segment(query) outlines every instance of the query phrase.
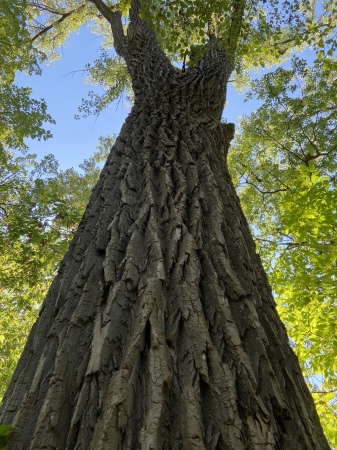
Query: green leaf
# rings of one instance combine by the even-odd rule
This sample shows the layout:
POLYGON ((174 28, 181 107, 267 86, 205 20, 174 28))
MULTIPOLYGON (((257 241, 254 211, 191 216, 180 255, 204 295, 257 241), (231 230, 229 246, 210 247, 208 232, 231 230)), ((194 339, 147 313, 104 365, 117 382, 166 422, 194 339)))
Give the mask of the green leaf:
POLYGON ((5 448, 7 440, 7 437, 13 432, 15 428, 10 425, 0 424, 0 450, 6 449, 5 448))
POLYGON ((0 436, 7 436, 11 433, 12 433, 15 428, 10 425, 0 424, 0 436))

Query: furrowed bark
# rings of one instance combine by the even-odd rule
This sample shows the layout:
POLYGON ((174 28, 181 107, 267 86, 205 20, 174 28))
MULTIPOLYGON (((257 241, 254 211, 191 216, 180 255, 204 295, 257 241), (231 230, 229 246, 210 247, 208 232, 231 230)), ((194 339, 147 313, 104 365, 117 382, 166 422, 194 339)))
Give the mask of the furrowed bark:
POLYGON ((135 90, 135 103, 110 154, 75 237, 48 294, 5 397, 0 416, 1 422, 16 426, 7 446, 9 450, 179 449, 250 450, 328 450, 313 403, 302 376, 298 362, 289 345, 285 330, 277 314, 269 286, 227 169, 226 156, 234 131, 233 126, 219 123, 232 62, 214 45, 196 68, 181 73, 173 68, 142 25, 136 21, 129 29, 125 55, 135 90))

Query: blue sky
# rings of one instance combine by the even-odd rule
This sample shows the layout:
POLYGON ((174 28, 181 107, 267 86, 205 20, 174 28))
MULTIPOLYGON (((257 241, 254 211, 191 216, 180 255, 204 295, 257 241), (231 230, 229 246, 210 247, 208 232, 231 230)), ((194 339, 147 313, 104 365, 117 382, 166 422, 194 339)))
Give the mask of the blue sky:
MULTIPOLYGON (((82 28, 80 34, 73 34, 66 45, 62 50, 62 57, 57 61, 43 67, 42 76, 26 76, 22 74, 18 77, 18 84, 31 87, 33 91, 32 97, 37 99, 44 98, 47 102, 49 114, 56 120, 56 125, 47 125, 53 134, 53 138, 47 141, 26 141, 31 153, 36 153, 40 159, 50 153, 54 154, 62 169, 76 167, 86 158, 92 155, 98 143, 99 135, 118 134, 125 119, 130 110, 129 105, 123 100, 114 103, 98 117, 92 116, 85 119, 75 120, 74 116, 78 113, 78 107, 81 103, 81 99, 86 97, 92 86, 84 82, 85 75, 82 71, 88 62, 92 62, 100 55, 100 38, 96 35, 91 34, 88 29, 82 28)), ((230 82, 227 99, 228 103, 225 109, 224 116, 228 122, 237 122, 237 117, 244 114, 248 114, 257 106, 252 102, 244 103, 244 96, 236 93, 230 82)))

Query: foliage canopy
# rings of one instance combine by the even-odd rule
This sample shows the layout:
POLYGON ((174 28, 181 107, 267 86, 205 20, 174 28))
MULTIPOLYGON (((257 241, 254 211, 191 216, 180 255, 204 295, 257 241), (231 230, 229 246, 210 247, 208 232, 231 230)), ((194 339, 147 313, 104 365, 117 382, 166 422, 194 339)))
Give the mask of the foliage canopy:
POLYGON ((30 98, 31 88, 19 87, 15 84, 15 75, 17 71, 25 71, 29 74, 40 73, 39 62, 44 61, 44 55, 36 49, 33 46, 27 26, 28 14, 28 6, 25 0, 12 1, 4 0, 0 6, 0 130, 0 152, 3 147, 14 148, 25 148, 24 139, 28 137, 43 139, 51 137, 51 133, 43 129, 43 122, 54 122, 46 110, 47 106, 43 100, 38 101, 30 98))

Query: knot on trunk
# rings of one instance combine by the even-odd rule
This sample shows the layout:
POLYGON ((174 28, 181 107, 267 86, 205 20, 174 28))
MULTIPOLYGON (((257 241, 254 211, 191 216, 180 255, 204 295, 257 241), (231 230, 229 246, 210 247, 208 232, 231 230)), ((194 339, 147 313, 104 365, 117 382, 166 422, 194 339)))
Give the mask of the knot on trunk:
POLYGON ((233 123, 225 123, 223 124, 222 125, 222 129, 225 140, 227 145, 229 146, 230 143, 233 139, 235 135, 235 124, 233 123))
POLYGON ((230 144, 230 143, 233 139, 235 135, 235 124, 233 123, 221 123, 221 129, 224 140, 224 149, 225 159, 227 159, 228 152, 230 144))

